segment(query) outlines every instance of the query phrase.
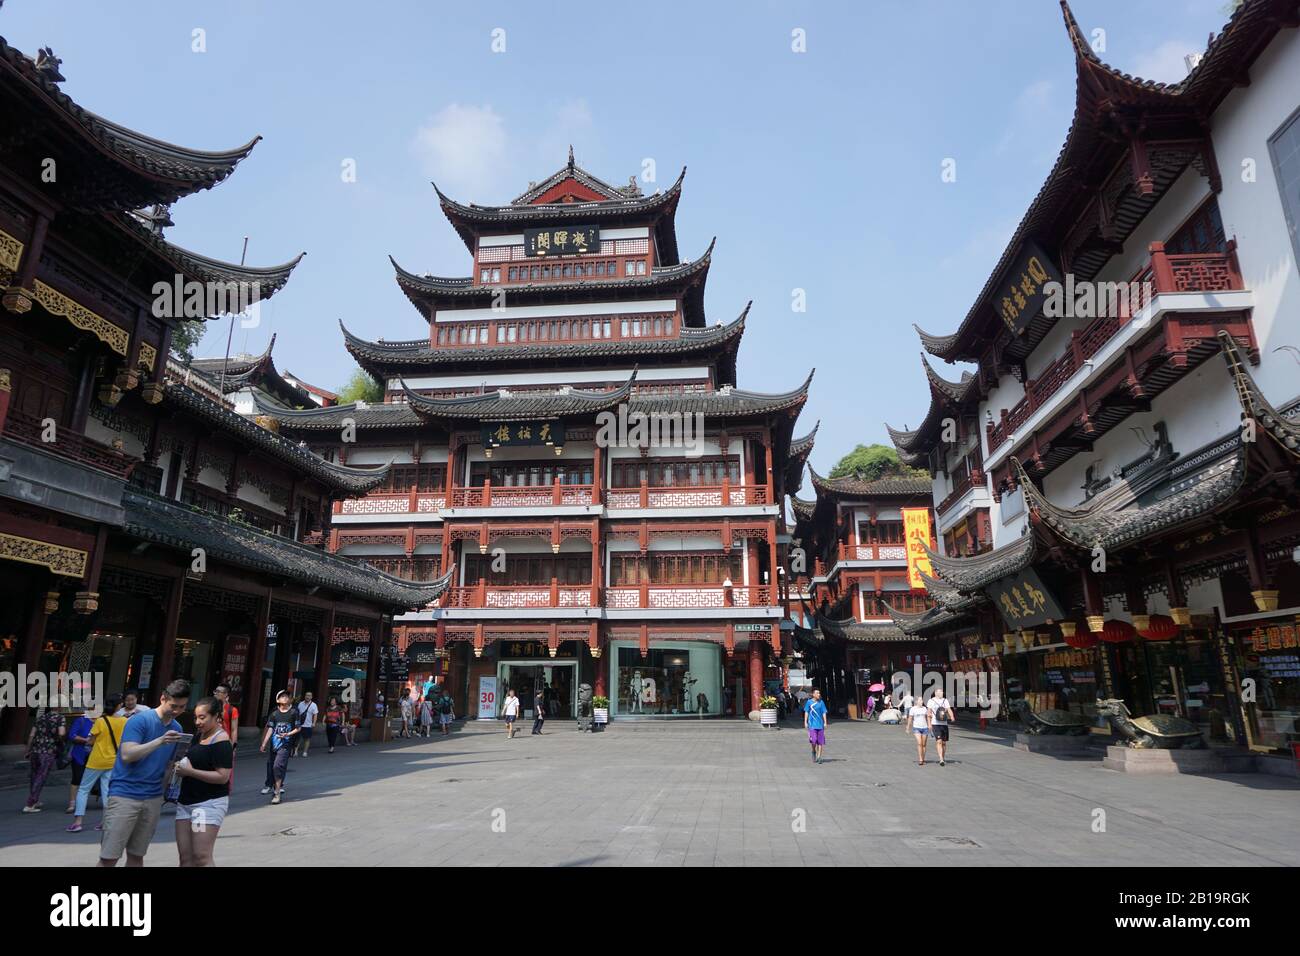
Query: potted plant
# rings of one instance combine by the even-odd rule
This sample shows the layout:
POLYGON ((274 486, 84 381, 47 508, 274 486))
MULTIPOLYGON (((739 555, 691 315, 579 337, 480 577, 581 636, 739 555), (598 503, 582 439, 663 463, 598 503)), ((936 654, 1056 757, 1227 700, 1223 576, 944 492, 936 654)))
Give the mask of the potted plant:
POLYGON ((593 719, 595 724, 607 724, 609 721, 609 697, 597 695, 592 698, 593 714, 593 719))
POLYGON ((762 726, 776 726, 778 717, 777 701, 775 696, 767 695, 760 698, 759 702, 760 718, 760 722, 762 726))

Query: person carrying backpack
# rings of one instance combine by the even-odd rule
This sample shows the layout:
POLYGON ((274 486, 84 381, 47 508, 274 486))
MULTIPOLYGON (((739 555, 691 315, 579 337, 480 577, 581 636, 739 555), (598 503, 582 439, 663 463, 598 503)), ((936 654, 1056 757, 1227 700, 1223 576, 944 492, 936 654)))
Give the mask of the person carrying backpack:
POLYGON ((437 708, 439 723, 444 736, 449 735, 451 724, 455 719, 454 708, 454 702, 443 688, 437 699, 437 708))

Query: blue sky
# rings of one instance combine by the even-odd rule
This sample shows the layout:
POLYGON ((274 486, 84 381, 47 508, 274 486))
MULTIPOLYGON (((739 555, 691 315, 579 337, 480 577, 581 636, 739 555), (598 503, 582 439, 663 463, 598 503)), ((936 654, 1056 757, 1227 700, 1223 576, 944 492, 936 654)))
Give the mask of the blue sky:
MULTIPOLYGON (((1064 142, 1073 107, 1074 65, 1056 0, 912 0, 905 2, 666 2, 634 5, 513 2, 190 0, 8 0, 0 12, 0 35, 29 54, 48 43, 63 60, 64 90, 85 107, 151 135, 196 148, 228 149, 261 133, 265 138, 225 185, 177 203, 168 237, 183 246, 237 262, 247 234, 250 264, 276 264, 308 251, 287 287, 264 307, 262 328, 235 332, 235 350, 260 351, 277 332, 276 364, 327 388, 339 387, 352 371, 336 322, 370 338, 409 339, 427 335, 427 325, 398 290, 386 256, 417 272, 468 275, 469 254, 439 210, 429 180, 462 201, 504 202, 563 163, 570 142, 581 166, 618 184, 654 160, 660 188, 689 166, 677 223, 681 254, 694 258, 718 235, 705 301, 710 322, 727 321, 755 300, 740 354, 740 386, 773 392, 793 387, 815 366, 818 372, 797 432, 823 420, 812 462, 823 473, 857 442, 887 441, 882 423, 916 426, 929 404, 912 321, 937 334, 957 327, 1064 142), (792 289, 806 289, 807 312, 792 312, 792 289), (957 182, 941 182, 941 163, 956 159, 957 182), (791 51, 794 29, 806 31, 806 53, 791 51), (356 183, 342 181, 346 159, 356 162, 356 183), (193 30, 203 29, 207 52, 194 52, 193 30), (504 30, 505 52, 491 50, 497 28, 504 30)), ((1183 77, 1182 54, 1200 50, 1226 20, 1226 0, 1080 0, 1072 5, 1083 31, 1105 30, 1104 60, 1132 73, 1167 82, 1183 77)), ((226 333, 213 324, 197 353, 221 355, 226 333)))

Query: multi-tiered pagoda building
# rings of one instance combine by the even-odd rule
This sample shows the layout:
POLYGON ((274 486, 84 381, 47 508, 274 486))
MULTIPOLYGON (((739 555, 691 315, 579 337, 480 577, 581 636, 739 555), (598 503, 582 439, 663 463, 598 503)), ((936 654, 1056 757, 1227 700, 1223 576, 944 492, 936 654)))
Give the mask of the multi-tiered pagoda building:
POLYGON ((505 206, 466 205, 437 192, 441 208, 473 257, 471 274, 453 278, 414 274, 393 263, 398 283, 429 328, 413 341, 367 341, 343 329, 346 348, 384 387, 384 402, 289 411, 261 398, 260 412, 331 460, 355 466, 393 462, 387 481, 363 498, 337 505, 328 547, 405 578, 429 581, 454 568, 454 585, 438 604, 396 619, 398 651, 407 654, 414 679, 426 672, 452 689, 459 714, 494 716, 506 687, 513 687, 531 709, 535 689, 544 688, 553 712, 573 715, 581 683, 610 698, 612 716, 714 716, 752 709, 765 680, 779 680, 783 582, 778 546, 785 525, 780 504, 799 472, 789 467, 793 430, 812 376, 785 393, 761 393, 737 388, 737 354, 749 307, 726 323, 706 322, 703 293, 713 246, 691 261, 679 256, 675 219, 685 171, 668 189, 646 196, 636 183, 614 187, 576 165, 570 152, 568 163, 505 206))

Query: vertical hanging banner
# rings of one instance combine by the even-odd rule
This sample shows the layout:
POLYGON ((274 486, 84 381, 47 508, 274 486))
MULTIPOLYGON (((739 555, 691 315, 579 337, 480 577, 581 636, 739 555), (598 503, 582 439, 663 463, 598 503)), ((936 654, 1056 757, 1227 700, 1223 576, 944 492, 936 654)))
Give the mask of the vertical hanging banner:
POLYGON ((933 577, 933 569, 925 550, 931 541, 931 527, 930 512, 928 508, 902 508, 907 555, 908 576, 910 588, 919 589, 926 587, 920 575, 922 571, 933 577))

